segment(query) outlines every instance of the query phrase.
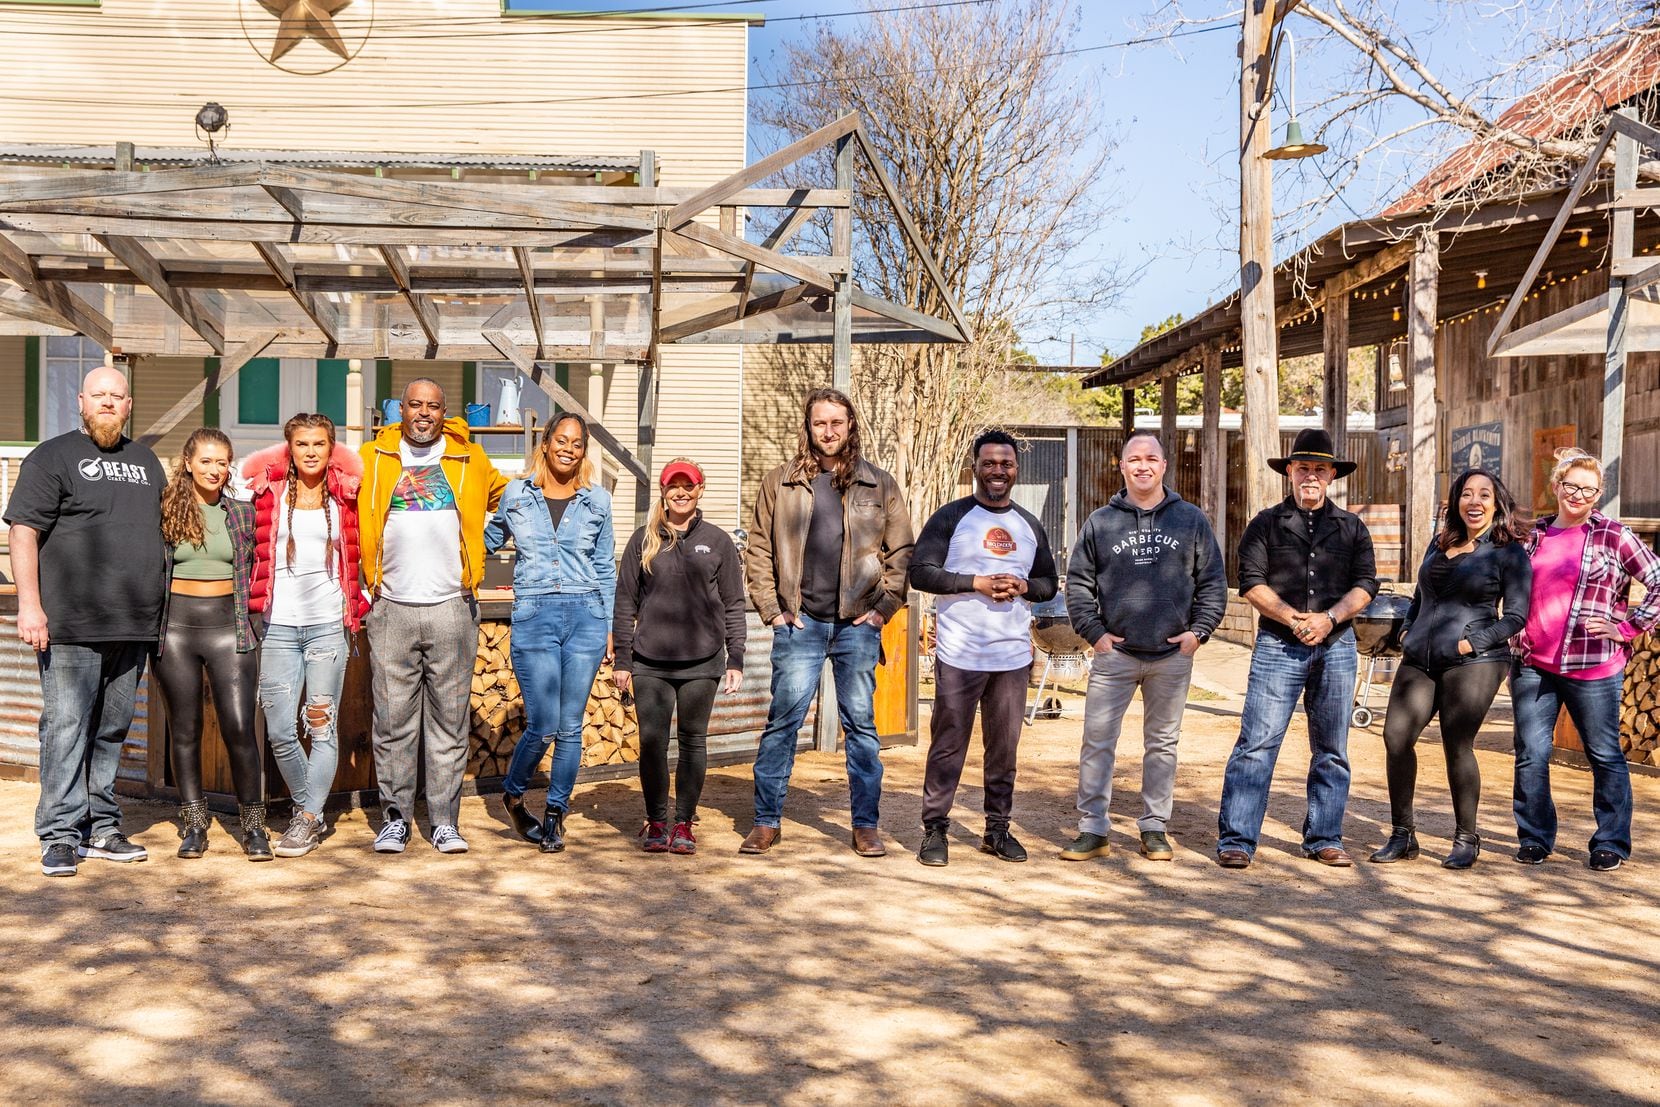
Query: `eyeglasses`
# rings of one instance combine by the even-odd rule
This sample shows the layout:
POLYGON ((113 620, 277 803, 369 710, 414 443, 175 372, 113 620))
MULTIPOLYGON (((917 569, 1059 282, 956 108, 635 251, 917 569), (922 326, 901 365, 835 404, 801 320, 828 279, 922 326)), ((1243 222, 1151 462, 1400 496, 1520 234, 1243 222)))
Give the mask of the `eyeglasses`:
POLYGON ((1594 486, 1584 486, 1562 481, 1559 486, 1565 498, 1574 499, 1595 499, 1600 495, 1601 489, 1594 486))

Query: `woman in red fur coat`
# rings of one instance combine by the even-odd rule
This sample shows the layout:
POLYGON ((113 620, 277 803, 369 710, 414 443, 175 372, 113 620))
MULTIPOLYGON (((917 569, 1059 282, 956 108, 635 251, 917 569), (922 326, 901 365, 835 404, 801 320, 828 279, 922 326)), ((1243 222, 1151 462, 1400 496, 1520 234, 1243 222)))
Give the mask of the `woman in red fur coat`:
POLYGON ((357 453, 336 443, 334 424, 325 414, 297 414, 284 425, 284 443, 252 455, 243 467, 256 513, 255 560, 248 607, 262 633, 259 696, 266 718, 268 741, 294 802, 292 821, 274 851, 280 857, 300 857, 317 848, 325 828, 324 808, 337 766, 337 716, 352 633, 360 629, 367 606, 359 581, 359 538, 357 496, 363 467, 357 453), (302 747, 296 730, 302 694, 309 753, 302 747))

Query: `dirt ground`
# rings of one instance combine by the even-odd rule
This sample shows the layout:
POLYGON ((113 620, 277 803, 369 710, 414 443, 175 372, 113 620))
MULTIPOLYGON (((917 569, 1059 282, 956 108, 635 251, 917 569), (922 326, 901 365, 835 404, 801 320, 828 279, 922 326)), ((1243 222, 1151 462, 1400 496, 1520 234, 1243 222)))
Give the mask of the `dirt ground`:
MULTIPOLYGON (((402 857, 374 856, 364 812, 345 812, 322 849, 306 858, 252 866, 220 825, 205 860, 180 862, 168 809, 134 804, 126 827, 153 855, 141 866, 88 862, 72 881, 39 877, 31 785, 0 784, 0 1088, 7 1103, 922 1103, 1254 1103, 1298 1101, 1435 1104, 1660 1101, 1656 968, 1660 894, 1649 859, 1660 846, 1660 778, 1636 776, 1638 861, 1608 875, 1585 868, 1591 782, 1583 764, 1566 757, 1554 772, 1563 851, 1538 869, 1510 862, 1508 717, 1501 709, 1483 740, 1485 856, 1469 873, 1439 869, 1452 822, 1435 732, 1420 746, 1420 820, 1427 853, 1415 863, 1330 870, 1296 855, 1307 750, 1299 721, 1285 746, 1258 863, 1241 873, 1211 862, 1222 765, 1235 734, 1247 654, 1219 642, 1204 650, 1184 734, 1170 864, 1138 857, 1139 704, 1121 747, 1112 856, 1075 865, 1055 856, 1071 833, 1081 701, 1025 732, 1015 824, 1033 859, 1017 866, 977 853, 979 764, 966 773, 947 869, 916 864, 922 748, 888 750, 883 820, 891 854, 877 861, 850 853, 844 770, 835 755, 805 754, 797 765, 781 846, 760 859, 735 854, 751 810, 747 767, 711 772, 695 858, 641 855, 632 844, 642 811, 633 781, 580 787, 566 854, 547 858, 510 836, 498 798, 466 800, 462 821, 472 854, 442 857, 418 839, 402 857)), ((1388 832, 1381 738, 1355 730, 1348 844, 1374 848, 1388 832)))

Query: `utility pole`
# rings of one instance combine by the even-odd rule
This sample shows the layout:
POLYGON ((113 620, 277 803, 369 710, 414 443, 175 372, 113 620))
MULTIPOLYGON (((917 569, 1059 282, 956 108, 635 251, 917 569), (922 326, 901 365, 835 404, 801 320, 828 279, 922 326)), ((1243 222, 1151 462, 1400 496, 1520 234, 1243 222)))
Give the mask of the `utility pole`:
POLYGON ((1264 464, 1267 458, 1280 455, 1278 354, 1274 302, 1271 163, 1262 156, 1271 146, 1270 96, 1273 74, 1272 44, 1274 27, 1295 5, 1281 0, 1245 0, 1242 26, 1240 106, 1240 217, 1241 336, 1243 367, 1243 429, 1245 452, 1247 518, 1283 498, 1281 479, 1264 464))

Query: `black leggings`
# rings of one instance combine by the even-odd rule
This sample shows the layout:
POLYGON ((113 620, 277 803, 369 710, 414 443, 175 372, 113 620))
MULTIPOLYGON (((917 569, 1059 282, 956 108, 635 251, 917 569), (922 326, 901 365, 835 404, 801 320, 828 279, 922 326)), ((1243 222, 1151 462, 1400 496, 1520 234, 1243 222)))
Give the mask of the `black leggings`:
POLYGON ((263 802, 264 788, 262 760, 255 729, 257 653, 237 653, 234 602, 232 596, 201 597, 173 594, 170 598, 161 654, 155 667, 167 713, 173 774, 183 804, 202 800, 201 738, 203 721, 202 675, 205 668, 239 803, 245 805, 263 802))
POLYGON ((1481 787, 1479 765, 1474 752, 1474 739, 1510 666, 1500 662, 1480 662, 1455 666, 1434 674, 1402 661, 1394 677, 1384 727, 1392 823, 1401 828, 1414 826, 1413 806, 1417 766, 1415 744, 1432 717, 1438 713, 1457 829, 1475 834, 1481 787))
POLYGON ((632 678, 640 733, 640 775, 649 821, 667 821, 669 793, 668 752, 671 720, 678 709, 678 760, 675 778, 675 822, 692 822, 706 777, 708 725, 719 681, 715 678, 670 679, 636 672, 632 678))

